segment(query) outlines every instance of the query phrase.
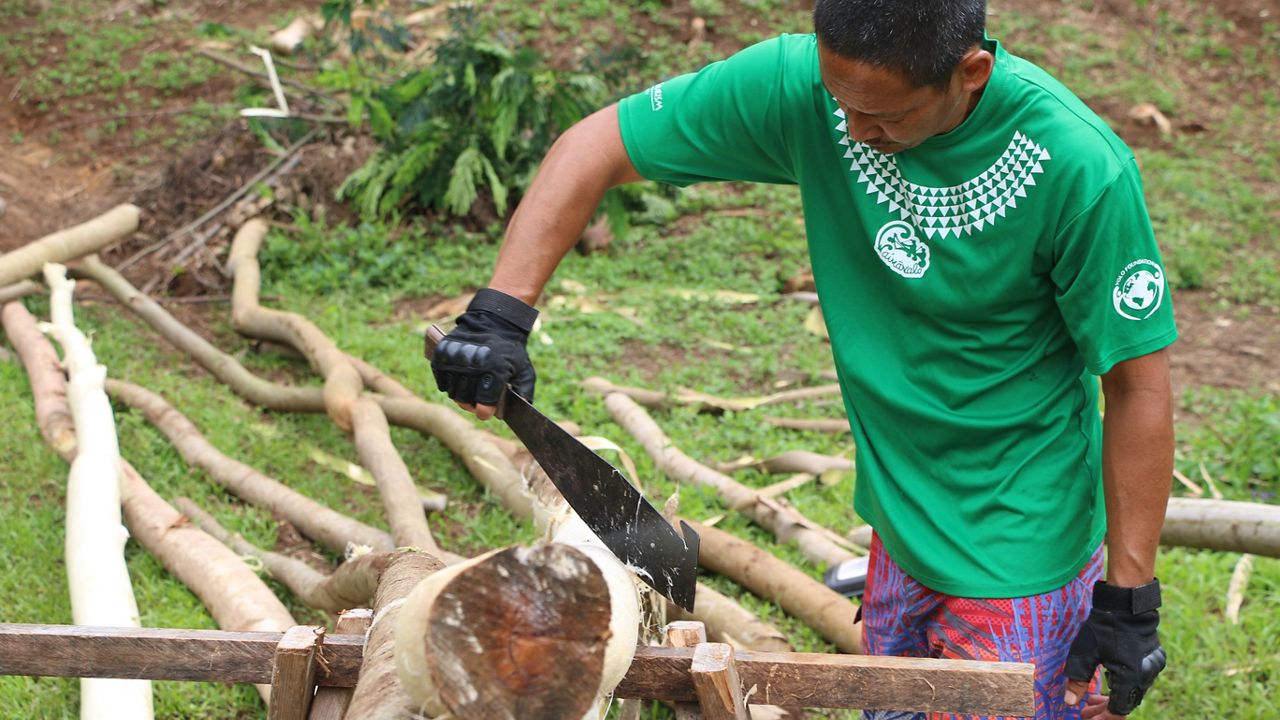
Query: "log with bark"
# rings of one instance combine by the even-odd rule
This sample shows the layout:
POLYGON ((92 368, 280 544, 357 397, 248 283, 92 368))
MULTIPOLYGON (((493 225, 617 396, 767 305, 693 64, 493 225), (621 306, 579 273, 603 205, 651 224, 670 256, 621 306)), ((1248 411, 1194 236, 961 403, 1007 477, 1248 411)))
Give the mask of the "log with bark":
POLYGON ((1181 498, 1170 498, 1160 540, 1162 544, 1246 553, 1271 557, 1280 557, 1280 506, 1234 501, 1181 498))
MULTIPOLYGON (((506 457, 468 420, 450 408, 422 400, 365 363, 349 358, 365 381, 388 396, 374 396, 393 425, 409 428, 438 439, 464 462, 471 473, 517 517, 530 518, 533 510, 519 474, 506 457)), ((81 275, 95 280, 124 306, 135 313, 163 337, 249 402, 274 410, 322 413, 326 408, 321 388, 286 386, 264 380, 251 373, 232 356, 220 350, 181 323, 151 299, 137 291, 119 274, 93 257, 85 259, 78 269, 81 275)))
POLYGON ((840 394, 839 384, 833 384, 782 391, 765 396, 732 398, 722 398, 683 388, 671 395, 651 390, 615 384, 603 378, 593 376, 583 381, 583 387, 598 394, 605 395, 616 393, 625 395, 640 405, 653 409, 664 409, 677 405, 692 405, 703 411, 721 412, 726 411, 740 412, 760 407, 840 394))
POLYGON ((659 467, 669 476, 678 481, 687 481, 713 489, 731 509, 742 513, 773 534, 781 543, 794 542, 807 559, 818 565, 835 565, 856 556, 856 548, 836 534, 806 518, 781 500, 765 497, 725 475, 692 459, 677 448, 643 409, 629 397, 620 393, 610 393, 605 398, 606 406, 615 420, 640 442, 659 467))
POLYGON ((855 623, 857 607, 853 602, 797 568, 747 541, 720 530, 692 521, 687 521, 699 535, 701 541, 699 560, 702 567, 731 578, 755 594, 778 604, 784 611, 808 625, 843 652, 861 654, 861 628, 855 623))
MULTIPOLYGON (((113 413, 103 386, 107 369, 98 363, 84 334, 75 326, 72 304, 74 281, 67 280, 64 267, 50 262, 44 266, 45 281, 51 289, 50 309, 52 322, 42 328, 62 346, 67 377, 67 398, 77 441, 66 490, 65 558, 73 621, 79 625, 118 627, 140 627, 140 618, 123 550, 129 536, 122 523, 119 468, 121 460, 113 413)), ((81 720, 104 718, 152 718, 152 688, 148 681, 87 678, 81 680, 81 720)))
POLYGON ((391 440, 386 415, 375 398, 364 393, 363 381, 357 369, 334 343, 309 321, 297 314, 264 308, 259 305, 260 273, 257 254, 267 231, 267 224, 258 218, 243 224, 233 240, 227 267, 233 279, 232 322, 238 331, 250 337, 285 343, 302 352, 324 379, 325 410, 338 426, 353 433, 362 464, 376 478, 387 518, 397 545, 421 548, 435 556, 441 552, 429 529, 412 477, 391 440))
POLYGON ((206 470, 211 477, 243 500, 268 510, 292 524, 303 534, 329 549, 340 553, 345 552, 350 544, 362 545, 374 550, 384 551, 394 549, 394 544, 388 534, 335 511, 245 464, 223 454, 207 441, 195 426, 161 397, 142 387, 122 381, 107 380, 107 391, 133 408, 142 411, 150 423, 164 434, 189 464, 206 470))
POLYGON ((116 207, 95 219, 41 238, 4 255, 0 255, 0 288, 36 275, 46 262, 65 263, 97 251, 137 230, 140 210, 136 206, 125 204, 116 207))
POLYGON ((390 557, 390 552, 374 552, 357 555, 346 561, 331 574, 322 573, 305 562, 280 553, 264 550, 250 543, 238 534, 231 533, 210 515, 188 498, 177 498, 174 504, 181 512, 201 529, 240 555, 257 559, 270 577, 287 587, 299 601, 310 607, 336 613, 349 609, 364 607, 371 603, 380 577, 390 557))
MULTIPOLYGON (((127 461, 122 461, 120 467, 124 519, 134 539, 203 602, 220 628, 234 630, 283 632, 296 624, 286 608, 265 584, 239 557, 204 532, 186 522, 184 517, 161 499, 127 461)), ((18 303, 9 303, 2 314, 6 332, 26 367, 35 395, 36 417, 45 438, 57 440, 55 448, 69 462, 74 455, 75 437, 68 434, 70 413, 65 397, 65 382, 56 366, 48 362, 54 352, 36 328, 35 319, 18 303)), ((269 698, 270 688, 261 684, 258 688, 264 700, 269 698)))

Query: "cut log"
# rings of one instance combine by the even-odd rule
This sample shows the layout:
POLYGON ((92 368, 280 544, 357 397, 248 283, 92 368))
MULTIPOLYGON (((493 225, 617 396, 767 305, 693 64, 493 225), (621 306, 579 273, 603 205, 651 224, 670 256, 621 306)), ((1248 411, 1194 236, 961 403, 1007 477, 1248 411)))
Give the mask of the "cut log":
MULTIPOLYGON (((45 281, 51 289, 50 309, 53 322, 43 328, 62 345, 68 377, 66 398, 70 406, 77 442, 66 491, 65 561, 74 623, 91 626, 140 627, 140 618, 124 554, 128 534, 122 523, 119 469, 121 460, 113 412, 103 387, 107 369, 98 363, 84 334, 75 326, 72 307, 74 282, 67 279, 64 267, 50 262, 44 266, 45 281)), ((148 681, 86 679, 81 681, 81 720, 154 717, 151 685, 148 681)))
POLYGON ((136 206, 125 204, 116 207, 101 216, 77 226, 48 235, 6 254, 0 256, 0 288, 38 274, 45 263, 65 263, 97 251, 130 234, 137 229, 140 211, 136 206))
POLYGON ((7 286, 0 287, 0 304, 20 299, 29 295, 35 294, 43 291, 43 287, 37 283, 28 280, 24 280, 7 286))
POLYGON ((159 396, 142 387, 121 381, 107 380, 107 391, 130 406, 143 412, 149 422, 164 434, 189 464, 206 470, 211 477, 237 496, 250 503, 269 510, 298 528, 303 534, 329 549, 339 553, 345 552, 350 544, 361 545, 380 551, 393 550, 394 544, 388 534, 335 511, 242 463, 224 455, 205 439, 191 422, 159 396))
POLYGON ((1170 498, 1160 540, 1161 544, 1246 553, 1276 558, 1280 556, 1280 506, 1234 501, 1180 498, 1170 498))
POLYGON ((659 467, 673 479, 690 482, 713 489, 730 508, 743 514, 774 534, 780 543, 794 542, 807 559, 818 565, 834 565, 857 556, 851 545, 837 535, 808 519, 779 500, 764 497, 730 477, 697 462, 679 450, 641 407, 628 397, 619 393, 611 393, 605 397, 606 406, 615 420, 640 442, 659 467))
POLYGON ((692 521, 687 521, 700 536, 699 564, 704 568, 730 578, 755 594, 778 604, 784 611, 808 625, 843 652, 861 654, 861 628, 856 623, 856 607, 853 602, 786 562, 748 542, 723 531, 692 521))
POLYGON ((397 634, 397 663, 401 679, 414 701, 414 710, 434 718, 447 713, 460 720, 563 720, 585 717, 593 708, 603 681, 619 682, 635 648, 637 615, 633 582, 623 574, 621 592, 630 595, 631 615, 614 616, 613 603, 619 598, 598 562, 580 549, 555 543, 529 549, 509 547, 434 574, 413 591, 402 611, 397 634), (610 679, 608 650, 622 651, 625 657, 610 679))

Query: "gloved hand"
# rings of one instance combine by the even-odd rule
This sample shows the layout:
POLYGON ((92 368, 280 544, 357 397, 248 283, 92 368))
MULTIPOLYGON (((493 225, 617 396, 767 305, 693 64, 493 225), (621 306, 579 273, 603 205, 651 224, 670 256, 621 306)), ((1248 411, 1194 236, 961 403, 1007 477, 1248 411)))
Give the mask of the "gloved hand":
MULTIPOLYGON (((1161 600, 1158 579, 1137 588, 1123 588, 1109 585, 1101 581, 1095 584, 1093 592, 1093 609, 1071 646, 1065 666, 1066 677, 1078 688, 1092 678, 1099 663, 1106 669, 1110 696, 1108 711, 1118 715, 1126 715, 1134 710, 1166 664, 1166 654, 1159 642, 1157 630, 1161 600)), ((1084 692, 1068 689, 1068 695, 1082 696, 1084 692)))
POLYGON ((487 288, 479 290, 465 313, 458 317, 455 329, 445 336, 430 355, 433 371, 438 387, 457 403, 468 405, 497 405, 506 386, 510 385, 517 394, 532 402, 536 375, 526 351, 527 338, 538 315, 536 310, 518 299, 499 291, 487 288))

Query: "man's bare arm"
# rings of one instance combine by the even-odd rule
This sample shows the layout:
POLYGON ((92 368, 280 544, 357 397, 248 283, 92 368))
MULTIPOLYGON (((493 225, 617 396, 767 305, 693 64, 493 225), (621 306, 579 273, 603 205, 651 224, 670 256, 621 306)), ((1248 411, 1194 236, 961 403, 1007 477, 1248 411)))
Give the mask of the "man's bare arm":
POLYGON ((1174 438, 1172 416, 1172 399, 1167 350, 1161 351, 1119 363, 1102 378, 1105 406, 1103 449, 1104 490, 1108 522, 1108 583, 1122 587, 1137 587, 1153 580, 1155 556, 1169 495, 1173 466, 1174 438))
POLYGON ((532 185, 521 201, 507 229, 490 286, 533 305, 562 258, 577 242, 607 190, 618 185, 643 179, 632 163, 622 143, 617 105, 613 104, 595 113, 576 124, 556 141, 542 162, 532 185))

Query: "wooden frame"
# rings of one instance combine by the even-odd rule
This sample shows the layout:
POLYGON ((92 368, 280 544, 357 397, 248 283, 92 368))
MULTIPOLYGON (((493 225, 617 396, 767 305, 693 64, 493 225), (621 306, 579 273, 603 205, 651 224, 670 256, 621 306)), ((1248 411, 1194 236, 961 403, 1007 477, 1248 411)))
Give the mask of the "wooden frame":
MULTIPOLYGON (((733 652, 728 646, 698 643, 690 647, 638 647, 630 669, 614 696, 693 704, 709 694, 694 682, 695 658, 715 656, 722 669, 715 680, 721 697, 728 697, 729 708, 749 689, 752 703, 798 707, 866 708, 1023 717, 1034 715, 1034 665, 1028 664, 804 653, 733 652)), ((26 675, 254 683, 271 683, 280 665, 289 664, 281 672, 292 679, 286 697, 310 700, 312 687, 353 687, 363 655, 364 635, 352 634, 327 635, 310 627, 295 628, 287 633, 0 624, 0 675, 26 675)), ((296 709, 296 699, 277 711, 281 717, 305 717, 306 706, 296 709)))

